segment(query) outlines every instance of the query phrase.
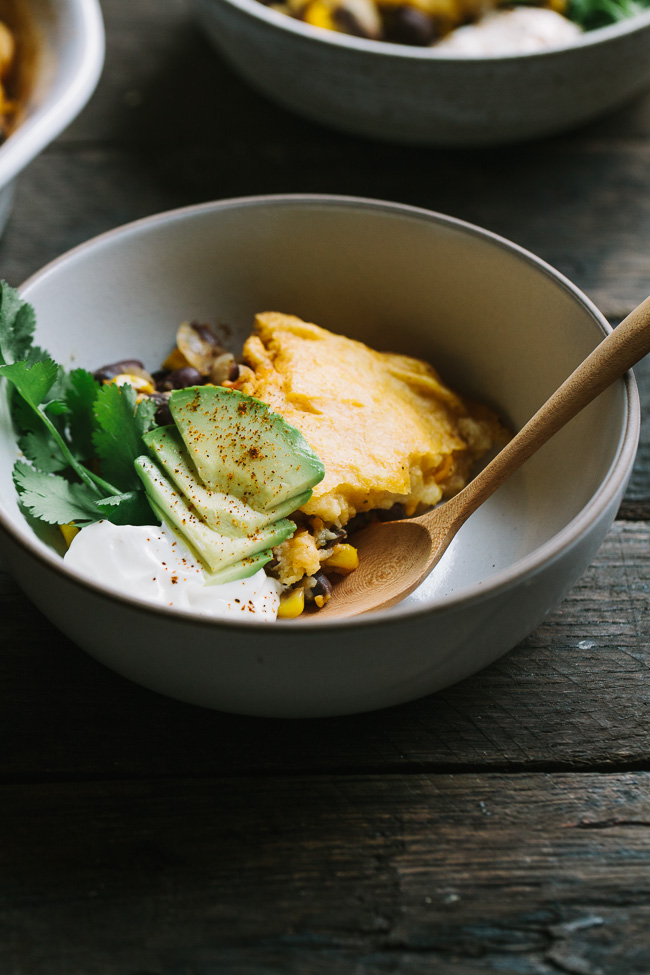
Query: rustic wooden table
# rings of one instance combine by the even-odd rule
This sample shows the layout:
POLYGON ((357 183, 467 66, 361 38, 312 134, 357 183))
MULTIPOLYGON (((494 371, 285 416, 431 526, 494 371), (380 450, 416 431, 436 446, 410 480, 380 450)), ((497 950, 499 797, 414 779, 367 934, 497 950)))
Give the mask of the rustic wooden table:
MULTIPOLYGON (((5 575, 1 575, 0 954, 2 975, 207 975, 215 973, 373 973, 647 975, 650 970, 650 476, 650 429, 646 424, 634 476, 616 522, 592 566, 560 607, 519 648, 478 676, 435 696, 385 712, 342 719, 292 722, 247 719, 199 710, 150 693, 105 670, 57 633, 5 575)), ((251 193, 310 191, 356 194, 417 204, 470 220, 517 241, 568 274, 615 323, 650 291, 650 95, 606 120, 565 137, 513 149, 470 152, 391 147, 336 134, 290 116, 250 91, 218 60, 194 27, 183 0, 104 0, 108 53, 102 82, 84 114, 22 175, 10 224, 0 245, 0 275, 16 285, 60 252, 114 225, 178 205, 251 193)), ((650 395, 650 365, 643 361, 636 372, 646 406, 650 395)))

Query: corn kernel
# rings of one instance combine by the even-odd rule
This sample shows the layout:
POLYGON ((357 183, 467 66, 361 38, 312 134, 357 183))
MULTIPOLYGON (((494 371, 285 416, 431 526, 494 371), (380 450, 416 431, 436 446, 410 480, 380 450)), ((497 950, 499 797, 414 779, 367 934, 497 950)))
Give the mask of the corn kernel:
POLYGON ((278 613, 278 617, 287 619, 299 617, 304 609, 304 590, 300 588, 291 591, 281 597, 278 613))
POLYGON ((303 20, 307 23, 313 26, 332 30, 336 30, 336 26, 329 5, 321 0, 311 0, 303 11, 303 20))
POLYGON ((142 377, 124 373, 119 374, 107 381, 107 384, 115 384, 119 386, 124 385, 131 385, 136 392, 149 395, 155 392, 154 388, 148 380, 142 377))
POLYGON ((348 574, 358 567, 359 561, 358 554, 356 548, 350 544, 346 543, 340 543, 334 546, 332 553, 322 564, 342 574, 348 574))
POLYGON ((68 524, 62 524, 58 526, 66 544, 66 547, 69 547, 72 541, 80 529, 72 523, 68 524))
POLYGON ((183 353, 176 347, 165 360, 163 363, 163 369, 165 370, 174 371, 189 366, 190 364, 183 353))

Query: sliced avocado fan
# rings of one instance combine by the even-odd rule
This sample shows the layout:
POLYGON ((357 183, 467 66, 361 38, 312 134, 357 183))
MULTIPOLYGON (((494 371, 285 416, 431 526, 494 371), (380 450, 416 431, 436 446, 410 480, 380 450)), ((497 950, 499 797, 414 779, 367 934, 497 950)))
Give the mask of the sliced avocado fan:
POLYGON ((298 430, 260 401, 237 391, 217 386, 192 387, 174 392, 169 401, 172 416, 203 484, 212 490, 235 496, 259 511, 267 511, 305 492, 323 479, 325 471, 321 461, 298 430))
POLYGON ((307 502, 311 496, 311 488, 266 511, 260 511, 231 494, 212 490, 204 485, 175 425, 151 429, 145 434, 143 439, 168 477, 185 496, 199 517, 217 531, 230 536, 239 536, 257 531, 264 526, 287 516, 307 502))
POLYGON ((213 572, 234 564, 281 543, 293 535, 296 525, 287 519, 281 519, 255 532, 234 537, 221 534, 210 527, 197 516, 186 499, 160 469, 156 462, 143 456, 135 460, 136 471, 142 480, 148 497, 165 522, 188 543, 190 548, 213 572))
POLYGON ((170 408, 176 425, 151 430, 143 437, 153 457, 140 456, 134 464, 154 511, 187 545, 207 568, 206 581, 213 584, 250 576, 272 557, 271 549, 293 535, 296 525, 285 517, 309 501, 312 487, 324 477, 324 466, 300 432, 260 401, 224 387, 200 386, 174 392, 170 398, 170 408))

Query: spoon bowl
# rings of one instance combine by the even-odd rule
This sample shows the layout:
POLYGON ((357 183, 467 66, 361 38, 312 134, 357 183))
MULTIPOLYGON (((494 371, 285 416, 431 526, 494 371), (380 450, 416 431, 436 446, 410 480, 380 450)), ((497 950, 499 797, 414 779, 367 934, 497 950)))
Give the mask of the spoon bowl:
POLYGON ((650 351, 650 296, 628 315, 586 358, 490 463, 454 498, 418 517, 403 521, 375 523, 352 537, 359 554, 359 567, 336 586, 333 597, 317 614, 317 618, 344 618, 372 611, 390 608, 414 591, 438 563, 452 539, 467 519, 501 484, 580 411, 650 351))
POLYGON ((341 618, 374 609, 390 607, 416 589, 429 570, 442 555, 447 546, 444 536, 443 506, 418 517, 390 522, 375 522, 354 534, 353 541, 359 557, 359 567, 336 584, 333 598, 318 612, 310 615, 308 619, 341 618), (396 591, 396 580, 399 580, 399 591, 396 591), (359 608, 368 605, 368 609, 359 608))

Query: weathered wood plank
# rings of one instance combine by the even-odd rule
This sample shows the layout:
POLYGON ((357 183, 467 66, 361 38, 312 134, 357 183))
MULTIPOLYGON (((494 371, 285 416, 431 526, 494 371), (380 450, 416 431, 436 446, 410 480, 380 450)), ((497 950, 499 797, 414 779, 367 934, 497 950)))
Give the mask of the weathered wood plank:
POLYGON ((649 888, 650 775, 615 776, 409 776, 242 779, 4 787, 0 807, 2 836, 0 895, 0 970, 16 975, 102 975, 118 972, 177 974, 183 972, 417 972, 605 975, 646 975, 650 969, 649 888))
POLYGON ((648 688, 650 661, 650 525, 616 524, 596 560, 565 601, 521 646, 480 674, 435 696, 381 713, 322 721, 277 721, 248 719, 202 710, 158 696, 121 679, 76 649, 39 615, 4 574, 0 591, 0 685, 3 689, 3 706, 0 710, 0 781, 37 781, 84 777, 124 777, 343 770, 567 769, 646 768, 650 759, 650 716, 648 688))
POLYGON ((650 520, 650 356, 646 356, 634 369, 639 391, 641 410, 641 429, 639 446, 635 464, 625 497, 619 513, 619 517, 634 520, 650 520))
MULTIPOLYGON (((204 711, 156 696, 111 674, 58 635, 4 575, 0 575, 0 784, 0 971, 9 975, 284 975, 312 973, 438 975, 646 975, 650 969, 650 806, 648 672, 650 665, 650 525, 618 522, 589 571, 564 602, 522 645, 485 672, 438 695, 375 715, 311 722, 257 721, 204 711)), ((513 238, 564 271, 615 321, 647 294, 650 269, 650 95, 602 122, 560 139, 512 149, 465 153, 390 147, 326 131, 276 108, 248 89, 214 55, 193 25, 184 0, 103 0, 108 36, 107 64, 100 86, 86 111, 20 179, 14 214, 0 247, 0 275, 17 284, 49 260, 95 233, 149 213, 202 200, 262 192, 317 191, 383 197, 452 213, 513 238)), ((621 514, 626 519, 650 518, 650 430, 646 419, 639 457, 621 514)), ((650 406, 650 360, 637 367, 643 402, 650 406)))

